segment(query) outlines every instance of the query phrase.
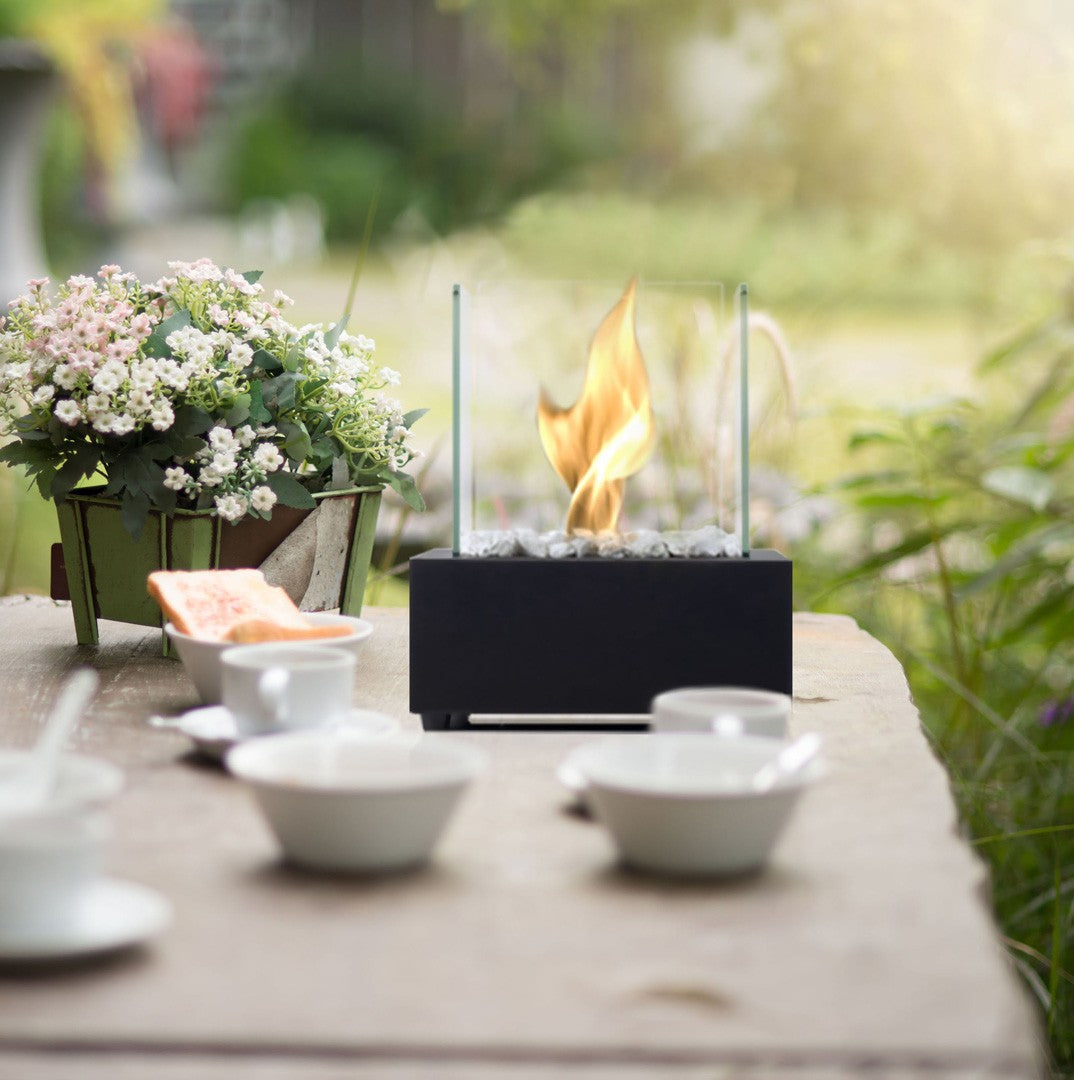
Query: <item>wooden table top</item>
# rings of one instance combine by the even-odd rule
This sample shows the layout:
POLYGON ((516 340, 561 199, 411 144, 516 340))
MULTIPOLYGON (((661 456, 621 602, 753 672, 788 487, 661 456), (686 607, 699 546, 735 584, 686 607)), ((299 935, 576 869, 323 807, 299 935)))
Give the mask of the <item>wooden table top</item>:
MULTIPOLYGON (((217 1078, 477 1078, 783 1078, 1032 1077, 1038 1070, 1036 1026, 984 905, 984 868, 959 836, 946 776, 927 746, 899 664, 884 647, 843 616, 796 615, 794 731, 818 730, 826 739, 828 778, 807 793, 765 873, 732 883, 678 884, 620 870, 601 827, 571 813, 554 771, 569 749, 593 735, 564 732, 458 732, 431 736, 478 741, 491 752, 492 767, 467 795, 428 867, 405 875, 363 879, 308 876, 285 867, 250 797, 225 772, 192 756, 185 736, 148 725, 152 713, 177 713, 198 703, 180 663, 161 658, 159 632, 104 622, 100 647, 77 647, 69 608, 40 598, 0 599, 0 739, 3 745, 30 745, 64 674, 85 663, 101 673, 101 691, 76 737, 77 749, 107 758, 126 770, 127 787, 114 804, 110 874, 161 891, 176 907, 173 925, 150 944, 87 965, 0 971, 0 1076, 29 1080, 217 1078)), ((407 711, 407 612, 372 608, 376 631, 360 661, 354 704, 388 712, 416 731, 420 722, 407 711)))

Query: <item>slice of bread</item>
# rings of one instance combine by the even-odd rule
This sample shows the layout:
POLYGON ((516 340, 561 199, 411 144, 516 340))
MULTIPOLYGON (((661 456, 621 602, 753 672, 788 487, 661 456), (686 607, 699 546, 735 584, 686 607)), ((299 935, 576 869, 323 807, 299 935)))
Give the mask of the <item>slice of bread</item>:
POLYGON ((304 627, 285 626, 271 620, 262 618, 248 618, 235 623, 227 633, 226 639, 236 643, 254 643, 272 641, 296 641, 325 639, 346 636, 352 633, 351 627, 344 625, 315 625, 307 623, 304 627))
MULTIPOLYGON (((252 569, 195 571, 155 571, 148 576, 147 589, 177 630, 192 637, 204 640, 228 640, 233 626, 253 619, 277 627, 281 632, 292 631, 305 632, 321 629, 312 627, 282 588, 269 586, 260 570, 252 569)), ((271 640, 262 636, 256 640, 271 640)))

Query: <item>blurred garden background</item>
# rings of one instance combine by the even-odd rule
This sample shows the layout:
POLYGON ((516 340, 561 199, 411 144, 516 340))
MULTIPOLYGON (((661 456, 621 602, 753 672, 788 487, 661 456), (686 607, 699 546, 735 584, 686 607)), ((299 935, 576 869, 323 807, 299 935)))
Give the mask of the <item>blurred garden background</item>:
MULTIPOLYGON (((208 257, 239 269, 265 269, 264 283, 294 296, 298 322, 330 320, 342 310, 357 260, 361 265, 351 325, 376 340, 380 360, 401 372, 404 405, 431 407, 417 430, 428 513, 416 516, 396 501, 383 510, 371 600, 405 604, 405 554, 449 539, 451 283, 513 278, 747 282, 760 319, 755 347, 755 540, 794 557, 797 607, 849 612, 899 656, 937 752, 949 768, 969 836, 993 871, 993 898, 1012 961, 1038 1004, 1057 1075, 1074 1076, 1074 364, 1074 8, 1064 1, 875 0, 252 0, 0 0, 2 291, 14 297, 29 276, 92 273, 106 261, 154 279, 170 260, 208 257)), ((0 471, 0 593, 48 592, 48 547, 58 537, 53 511, 15 471, 0 471)))

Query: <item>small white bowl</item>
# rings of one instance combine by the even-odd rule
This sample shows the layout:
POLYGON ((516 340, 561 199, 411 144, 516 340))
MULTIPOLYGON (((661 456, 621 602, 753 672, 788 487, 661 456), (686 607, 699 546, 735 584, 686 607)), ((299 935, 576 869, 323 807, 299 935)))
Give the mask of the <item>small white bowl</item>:
MULTIPOLYGON (((124 774, 120 768, 103 759, 74 753, 63 753, 60 758, 55 787, 47 802, 34 816, 46 816, 66 813, 104 804, 118 794, 124 783, 124 774)), ((0 751, 0 788, 7 777, 13 775, 27 765, 31 750, 6 749, 0 751)))
MULTIPOLYGON (((235 647, 236 643, 231 641, 212 641, 195 638, 181 632, 169 622, 163 627, 205 705, 219 704, 222 696, 222 675, 221 656, 226 649, 235 647)), ((326 646, 348 649, 357 656, 365 642, 373 633, 374 627, 370 622, 356 617, 324 612, 303 612, 304 617, 313 625, 344 625, 351 628, 351 633, 336 637, 288 641, 286 644, 326 646)))
POLYGON ((316 731, 264 736, 239 745, 225 756, 228 770, 248 784, 288 860, 315 870, 361 872, 397 870, 421 864, 429 857, 467 785, 486 767, 487 757, 479 748, 453 737, 401 736, 372 739, 340 732, 316 731))
POLYGON ((750 786, 754 774, 778 753, 782 743, 765 737, 714 738, 707 734, 661 733, 605 739, 579 747, 570 757, 571 764, 585 780, 588 803, 598 820, 609 830, 623 862, 641 870, 678 876, 722 876, 744 873, 763 866, 804 789, 824 771, 817 758, 794 777, 784 779, 766 791, 753 791, 750 786))

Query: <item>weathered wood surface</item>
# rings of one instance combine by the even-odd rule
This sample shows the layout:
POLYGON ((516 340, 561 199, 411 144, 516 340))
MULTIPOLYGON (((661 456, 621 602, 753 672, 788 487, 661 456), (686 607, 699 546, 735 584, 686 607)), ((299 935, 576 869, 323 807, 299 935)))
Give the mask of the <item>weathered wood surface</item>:
MULTIPOLYGON (((887 650, 844 617, 801 615, 795 621, 795 728, 825 735, 830 776, 807 794, 765 874, 731 884, 677 885, 622 872, 600 828, 567 812, 554 769, 570 747, 591 736, 575 733, 444 733, 433 737, 479 740, 492 752, 492 768, 467 797, 429 868, 395 878, 343 880, 303 876, 282 866, 253 804, 231 778, 190 758, 184 737, 148 726, 146 716, 197 704, 180 664, 159 657, 159 633, 105 622, 99 648, 76 647, 69 609, 40 600, 0 599, 0 741, 29 745, 66 670, 88 663, 102 674, 102 690, 77 738, 80 749, 109 758, 127 770, 128 786, 115 805, 112 874, 158 888, 176 904, 175 924, 151 946, 91 966, 33 974, 0 972, 0 1076, 39 1080, 285 1077, 455 1080, 649 1077, 807 1080, 1011 1077, 1036 1076, 1037 1035, 1024 995, 1009 970, 984 904, 983 868, 959 837, 945 775, 928 750, 899 665, 887 650)), ((407 712, 406 612, 374 608, 375 633, 362 660, 353 700, 419 726, 407 712)))

